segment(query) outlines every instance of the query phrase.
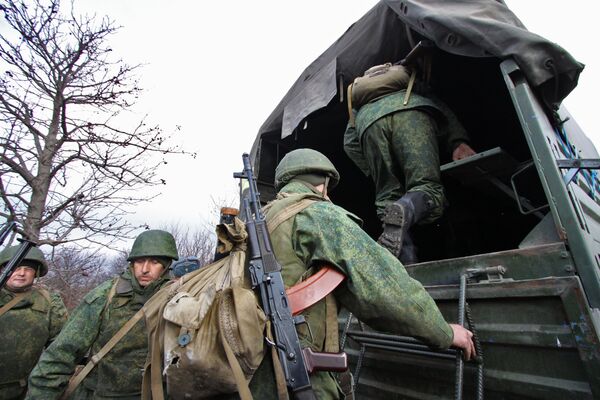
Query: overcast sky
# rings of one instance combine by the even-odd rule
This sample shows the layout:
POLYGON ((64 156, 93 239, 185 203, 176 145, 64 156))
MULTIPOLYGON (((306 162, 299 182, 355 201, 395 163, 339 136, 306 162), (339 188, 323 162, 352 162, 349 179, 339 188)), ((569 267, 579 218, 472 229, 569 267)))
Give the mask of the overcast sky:
MULTIPOLYGON (((249 150, 261 125, 304 69, 352 24, 378 2, 371 0, 313 0, 297 1, 275 0, 251 2, 246 1, 130 0, 76 0, 76 10, 108 15, 123 27, 112 39, 112 48, 130 64, 145 63, 141 76, 141 86, 146 90, 136 108, 141 115, 148 114, 150 121, 159 124, 168 131, 179 125, 183 128, 177 139, 190 150, 199 153, 195 160, 184 158, 172 159, 161 174, 168 182, 163 195, 149 204, 138 207, 134 222, 146 222, 153 226, 170 221, 193 224, 206 223, 214 202, 220 204, 235 201, 236 185, 231 173, 241 168, 241 153, 249 150)), ((600 134, 594 106, 592 89, 599 89, 600 65, 598 52, 593 50, 593 43, 600 35, 598 24, 593 19, 592 1, 573 0, 568 3, 556 0, 511 0, 506 3, 530 30, 558 43, 587 66, 580 77, 579 85, 563 103, 599 148, 600 134)))

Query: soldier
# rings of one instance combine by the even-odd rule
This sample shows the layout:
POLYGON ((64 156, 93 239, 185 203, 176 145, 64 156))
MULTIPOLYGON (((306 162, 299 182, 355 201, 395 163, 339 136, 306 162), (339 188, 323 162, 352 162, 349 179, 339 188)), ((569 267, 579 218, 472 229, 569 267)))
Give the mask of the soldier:
MULTIPOLYGON (((271 239, 276 257, 283 267, 282 273, 286 286, 292 286, 326 263, 345 273, 346 279, 334 292, 335 299, 359 318, 373 328, 398 334, 414 336, 437 348, 444 349, 452 345, 464 349, 467 360, 475 353, 471 332, 460 326, 446 323, 435 303, 419 282, 410 278, 401 263, 389 252, 372 240, 360 227, 360 220, 352 214, 330 202, 326 193, 339 182, 339 174, 331 162, 321 153, 308 149, 299 149, 286 154, 277 167, 275 174, 275 185, 279 191, 277 199, 266 210, 267 221, 282 210, 308 197, 317 201, 272 230, 271 239)), ((335 302, 322 300, 302 313, 309 326, 298 325, 298 333, 303 347, 309 346, 316 351, 324 351, 331 333, 326 326, 327 315, 335 311, 335 302)), ((249 386, 257 399, 277 399, 270 357, 266 357, 249 386)), ((326 372, 318 372, 311 375, 311 381, 317 398, 321 400, 338 399, 340 395, 332 375, 326 372)), ((333 334, 337 337, 337 323, 333 334)))
MULTIPOLYGON (((33 286, 35 278, 46 275, 48 270, 47 263, 42 252, 38 248, 32 247, 21 263, 10 276, 6 283, 6 287, 0 290, 0 400, 22 399, 26 393, 27 379, 45 347, 49 345, 59 333, 67 318, 67 310, 60 296, 45 289, 33 286)), ((18 250, 19 246, 14 246, 4 249, 0 254, 0 270, 10 261, 18 250)))
POLYGON ((454 161, 476 154, 469 144, 467 133, 456 117, 446 105, 431 95, 427 97, 416 93, 406 96, 409 73, 403 66, 394 66, 395 71, 402 74, 399 79, 404 89, 381 96, 361 106, 355 114, 354 124, 349 123, 344 138, 344 147, 347 154, 364 173, 372 178, 375 184, 377 213, 383 224, 383 232, 378 242, 388 249, 405 264, 417 262, 416 250, 408 230, 416 223, 431 223, 442 215, 446 200, 441 182, 438 143, 438 137, 445 137, 454 161))
MULTIPOLYGON (((42 356, 30 376, 27 399, 58 399, 65 389, 78 364, 89 354, 96 363, 82 369, 93 368, 89 374, 75 377, 73 381, 83 380, 71 398, 80 399, 140 399, 142 375, 147 353, 147 334, 143 318, 134 325, 112 348, 104 357, 98 356, 99 351, 116 340, 114 335, 129 321, 134 321, 144 303, 168 281, 168 269, 173 260, 179 259, 174 237, 169 233, 159 230, 149 230, 140 234, 135 240, 128 258, 129 266, 119 277, 105 282, 86 295, 82 302, 74 311, 61 333, 42 356)), ((69 394, 74 389, 70 383, 69 394)))

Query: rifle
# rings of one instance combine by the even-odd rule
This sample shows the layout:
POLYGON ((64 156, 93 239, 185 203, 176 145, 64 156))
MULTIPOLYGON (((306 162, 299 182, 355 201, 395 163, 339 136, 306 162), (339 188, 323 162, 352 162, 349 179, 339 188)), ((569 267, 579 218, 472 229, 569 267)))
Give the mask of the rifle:
MULTIPOLYGON (((435 49, 435 44, 429 40, 420 40, 417 44, 406 56, 405 58, 394 64, 395 65, 401 65, 407 67, 411 67, 417 64, 418 60, 424 57, 425 82, 429 82, 431 77, 431 59, 430 57, 433 49, 435 49)), ((413 68, 407 88, 403 103, 406 106, 408 102, 416 79, 416 72, 413 68)))
POLYGON ((428 40, 420 40, 415 46, 406 56, 406 57, 399 61, 393 64, 396 65, 411 66, 417 63, 418 60, 423 56, 430 54, 435 49, 435 45, 432 41, 428 40))
POLYGON ((267 227, 266 219, 261 209, 260 200, 248 153, 242 155, 244 168, 243 172, 234 174, 234 178, 247 179, 249 186, 248 194, 243 200, 242 211, 245 215, 249 246, 249 271, 253 289, 259 289, 263 309, 270 321, 273 328, 273 342, 267 339, 268 344, 276 347, 284 373, 287 385, 296 400, 316 400, 308 374, 314 370, 343 371, 347 369, 346 353, 317 353, 301 348, 295 326, 306 322, 302 315, 292 316, 292 312, 281 273, 281 266, 275 257, 267 227))
POLYGON ((14 230, 16 226, 16 222, 12 221, 5 224, 3 226, 0 230, 0 245, 2 245, 12 230, 14 230))
MULTIPOLYGON (((14 255, 4 267, 0 274, 0 289, 2 289, 7 281, 14 271, 20 265, 24 258, 33 246, 35 246, 35 243, 31 241, 21 238, 23 239, 18 239, 21 243, 19 247, 14 255)), ((15 228, 16 224, 15 222, 10 222, 4 226, 0 232, 0 244, 2 244, 10 232, 11 230, 15 228)))

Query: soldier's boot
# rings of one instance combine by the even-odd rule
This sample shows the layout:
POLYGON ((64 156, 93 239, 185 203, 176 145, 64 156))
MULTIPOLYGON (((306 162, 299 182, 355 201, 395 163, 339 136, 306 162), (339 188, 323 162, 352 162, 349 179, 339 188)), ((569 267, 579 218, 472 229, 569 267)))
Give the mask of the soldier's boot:
POLYGON ((407 193, 395 202, 387 206, 382 219, 383 225, 383 232, 377 242, 386 248, 404 264, 410 264, 418 262, 416 251, 417 249, 410 234, 410 228, 415 224, 428 215, 433 206, 431 199, 426 193, 419 191, 416 191, 407 193))

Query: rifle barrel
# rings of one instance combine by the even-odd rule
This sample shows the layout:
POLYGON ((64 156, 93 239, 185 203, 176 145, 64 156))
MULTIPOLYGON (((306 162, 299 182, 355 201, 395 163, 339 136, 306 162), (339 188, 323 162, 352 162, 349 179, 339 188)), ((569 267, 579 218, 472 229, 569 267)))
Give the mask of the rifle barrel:
POLYGON ((2 245, 10 233, 10 232, 16 228, 16 222, 14 221, 10 221, 12 222, 7 222, 2 228, 0 231, 0 245, 2 245))

